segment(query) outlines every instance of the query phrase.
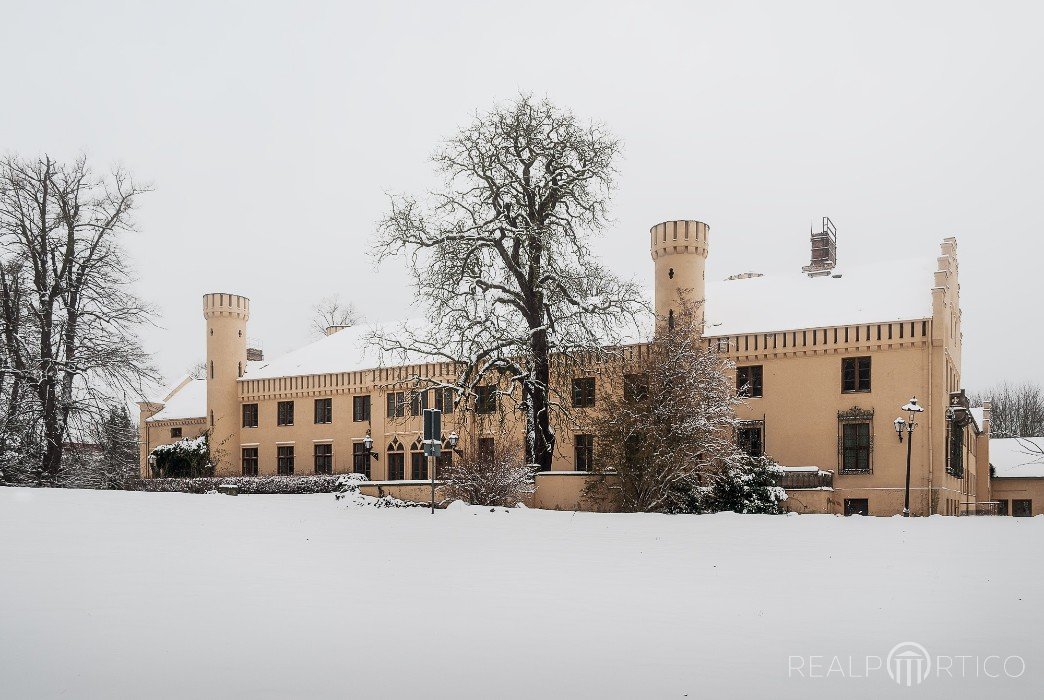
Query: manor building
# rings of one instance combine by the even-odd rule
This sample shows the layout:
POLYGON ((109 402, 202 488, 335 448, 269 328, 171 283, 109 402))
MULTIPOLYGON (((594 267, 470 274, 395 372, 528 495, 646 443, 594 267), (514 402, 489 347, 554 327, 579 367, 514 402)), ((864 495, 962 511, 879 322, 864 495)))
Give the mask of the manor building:
MULTIPOLYGON (((963 514, 992 508, 989 460, 989 409, 971 409, 962 390, 962 336, 956 239, 944 238, 936 256, 846 267, 838 265, 834 225, 824 217, 822 229, 811 234, 811 264, 790 275, 739 274, 720 281, 705 281, 710 228, 700 221, 678 220, 659 223, 648 232, 653 266, 656 317, 673 324, 681 299, 703 300, 704 343, 735 363, 736 391, 743 396, 736 439, 748 452, 770 455, 786 468, 787 507, 800 512, 889 515, 903 511, 908 446, 897 438, 894 422, 913 395, 923 408, 914 431, 911 458, 911 509, 914 514, 963 514)), ((444 429, 474 435, 479 446, 504 438, 504 426, 483 420, 496 406, 480 392, 474 410, 455 412, 451 389, 418 389, 418 377, 453 383, 455 367, 418 357, 405 364, 384 367, 365 342, 366 327, 330 328, 323 339, 268 362, 247 344, 250 299, 235 293, 210 293, 203 298, 206 340, 205 379, 185 377, 155 401, 141 402, 141 476, 156 476, 148 460, 155 447, 208 433, 217 476, 359 472, 389 489, 414 487, 429 476, 418 439, 421 408, 430 406, 444 410, 444 429)), ((538 474, 534 506, 584 509, 583 487, 593 467, 595 435, 560 428, 552 471, 538 474)), ((566 387, 578 409, 597 409, 600 378, 595 370, 566 387)), ((645 346, 638 342, 624 351, 640 354, 645 346)))

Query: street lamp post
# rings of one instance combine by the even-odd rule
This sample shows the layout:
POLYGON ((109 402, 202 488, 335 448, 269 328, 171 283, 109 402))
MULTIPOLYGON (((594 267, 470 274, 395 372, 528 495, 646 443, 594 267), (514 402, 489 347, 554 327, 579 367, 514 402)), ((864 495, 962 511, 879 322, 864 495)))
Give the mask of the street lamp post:
POLYGON ((905 427, 908 436, 904 503, 903 516, 910 517, 910 488, 912 453, 912 439, 914 430, 917 424, 916 420, 917 414, 924 411, 923 407, 919 406, 915 396, 905 405, 900 409, 907 412, 909 418, 904 420, 901 416, 894 421, 895 429, 898 435, 900 445, 903 441, 903 432, 905 427))

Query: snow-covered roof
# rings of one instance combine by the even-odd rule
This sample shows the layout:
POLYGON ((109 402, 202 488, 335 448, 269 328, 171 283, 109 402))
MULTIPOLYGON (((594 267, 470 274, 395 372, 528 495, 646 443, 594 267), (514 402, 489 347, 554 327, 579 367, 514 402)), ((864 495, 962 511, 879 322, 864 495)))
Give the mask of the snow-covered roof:
MULTIPOLYGON (((243 379, 248 380, 354 371, 377 367, 381 365, 378 350, 367 342, 369 336, 377 327, 367 324, 360 324, 336 332, 286 354, 269 362, 251 363, 243 379)), ((431 361, 420 356, 407 359, 411 362, 431 361)), ((401 323, 425 323, 422 321, 405 321, 401 323)), ((392 326, 382 326, 382 330, 390 330, 392 326)))
POLYGON ((706 283, 706 335, 716 336, 908 320, 927 318, 932 314, 933 275, 938 266, 936 258, 891 261, 839 268, 830 276, 810 277, 800 272, 706 283))
POLYGON ((206 417, 206 381, 202 379, 190 379, 166 401, 163 409, 148 419, 148 421, 180 420, 185 419, 202 418, 206 417))
POLYGON ((1032 477, 1044 477, 1044 437, 1032 437, 1028 438, 1015 438, 991 439, 989 444, 990 456, 990 463, 994 468, 996 477, 1001 478, 1032 477))

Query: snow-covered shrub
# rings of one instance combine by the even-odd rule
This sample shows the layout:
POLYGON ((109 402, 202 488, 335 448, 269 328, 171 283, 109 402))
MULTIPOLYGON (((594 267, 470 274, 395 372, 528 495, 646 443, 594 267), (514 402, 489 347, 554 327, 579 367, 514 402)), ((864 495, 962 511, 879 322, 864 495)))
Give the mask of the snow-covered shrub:
POLYGON ((340 477, 332 475, 303 475, 299 476, 219 477, 136 479, 127 481, 127 490, 159 492, 176 492, 205 494, 216 490, 218 486, 225 484, 235 485, 241 494, 309 494, 334 492, 337 488, 337 482, 340 477))
POLYGON ((783 511, 782 504, 787 498, 786 492, 779 484, 784 472, 776 462, 767 456, 754 457, 743 453, 737 453, 724 460, 713 469, 702 474, 700 479, 687 490, 679 490, 673 512, 710 513, 728 511, 739 513, 777 514, 783 511))
POLYGON ((423 507, 428 504, 405 501, 386 495, 377 498, 363 495, 360 490, 360 486, 369 480, 363 475, 353 473, 338 477, 335 490, 335 499, 344 501, 349 507, 366 506, 385 508, 423 507))
POLYGON ((449 501, 460 500, 474 505, 512 507, 521 501, 535 490, 533 471, 525 462, 523 447, 506 435, 495 439, 491 448, 485 443, 480 450, 478 439, 473 439, 454 460, 451 466, 443 468, 439 475, 444 484, 444 499, 449 501))
POLYGON ((156 468, 160 477, 175 478, 184 478, 209 477, 213 476, 213 465, 210 461, 207 434, 194 438, 186 438, 172 444, 156 446, 150 453, 156 457, 156 468))

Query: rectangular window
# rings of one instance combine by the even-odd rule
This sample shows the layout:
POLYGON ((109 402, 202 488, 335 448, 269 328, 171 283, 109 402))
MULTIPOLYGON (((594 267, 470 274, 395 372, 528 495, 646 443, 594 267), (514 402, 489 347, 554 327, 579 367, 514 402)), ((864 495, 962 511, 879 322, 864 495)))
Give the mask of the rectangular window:
POLYGON ((428 408, 428 391, 415 391, 410 393, 410 412, 412 416, 417 416, 421 415, 423 410, 428 408))
POLYGON ((294 401, 279 401, 277 405, 277 425, 282 426, 289 426, 294 424, 294 401))
POLYGON ((869 516, 868 499, 862 498, 864 499, 844 499, 844 515, 847 516, 856 515, 869 516))
POLYGON ((483 414, 495 413, 497 406, 497 402, 496 387, 492 385, 475 386, 476 398, 476 413, 483 414))
POLYGON ((256 403, 242 404, 242 427, 258 427, 258 404, 256 403))
POLYGON ((332 444, 328 443, 318 443, 314 445, 314 472, 317 474, 332 474, 332 468, 333 464, 332 457, 332 444))
POLYGON ((182 438, 182 427, 172 427, 170 430, 170 434, 171 438, 182 438))
POLYGON ((591 407, 595 405, 595 380, 592 376, 587 378, 577 378, 572 380, 572 405, 575 407, 591 407))
POLYGON ((493 460, 495 452, 495 439, 492 437, 479 437, 477 443, 478 457, 481 462, 490 462, 493 460))
POLYGON ((277 446, 277 473, 280 475, 294 475, 294 446, 290 446, 277 446))
POLYGON ((953 476, 959 478, 963 477, 964 471, 964 429, 951 422, 949 430, 949 447, 947 455, 947 472, 953 476))
POLYGON ((856 358, 842 358, 842 392, 848 393, 853 392, 869 392, 871 388, 871 357, 860 357, 856 358))
POLYGON ((404 480, 404 453, 400 452, 387 454, 388 462, 388 480, 404 480))
POLYGON ((390 392, 386 394, 387 408, 387 418, 405 417, 406 404, 406 392, 398 391, 400 392, 390 392))
POLYGON ((758 398, 763 397, 763 366, 758 365, 754 366, 745 366, 737 368, 737 395, 741 397, 758 398))
POLYGON ((371 457, 363 442, 355 442, 353 445, 353 472, 357 474, 362 474, 369 480, 371 477, 371 457))
POLYGON ((423 452, 411 452, 411 479, 416 480, 427 480, 427 461, 423 452))
POLYGON ((594 436, 587 434, 577 434, 575 437, 575 467, 576 471, 590 471, 593 469, 594 457, 594 436))
POLYGON ((641 401, 647 398, 649 393, 648 377, 643 374, 629 374, 623 376, 623 388, 624 398, 626 402, 631 403, 641 401))
POLYGON ((434 408, 441 411, 445 414, 453 413, 454 407, 454 389, 451 387, 439 387, 434 390, 434 408))
POLYGON ((1009 503, 1007 499, 1002 499, 998 501, 998 515, 1003 516, 1008 516, 1009 512, 1008 505, 1009 507, 1009 503))
POLYGON ((246 447, 241 450, 242 456, 242 476, 258 476, 258 447, 246 447))
POLYGON ((763 431, 763 427, 760 422, 758 423, 741 424, 737 429, 737 446, 744 452, 754 457, 758 457, 764 455, 763 431))
POLYGON ((870 433, 871 425, 869 421, 863 422, 848 422, 842 424, 842 443, 841 448, 842 456, 841 473, 871 473, 871 442, 870 433))
POLYGON ((1028 499, 1014 499, 1011 501, 1012 511, 1012 516, 1017 517, 1032 517, 1032 500, 1028 499))
POLYGON ((353 396, 353 422, 365 422, 371 420, 371 399, 370 395, 353 396))
POLYGON ((314 400, 314 422, 317 424, 328 424, 332 423, 332 398, 320 398, 314 400))

